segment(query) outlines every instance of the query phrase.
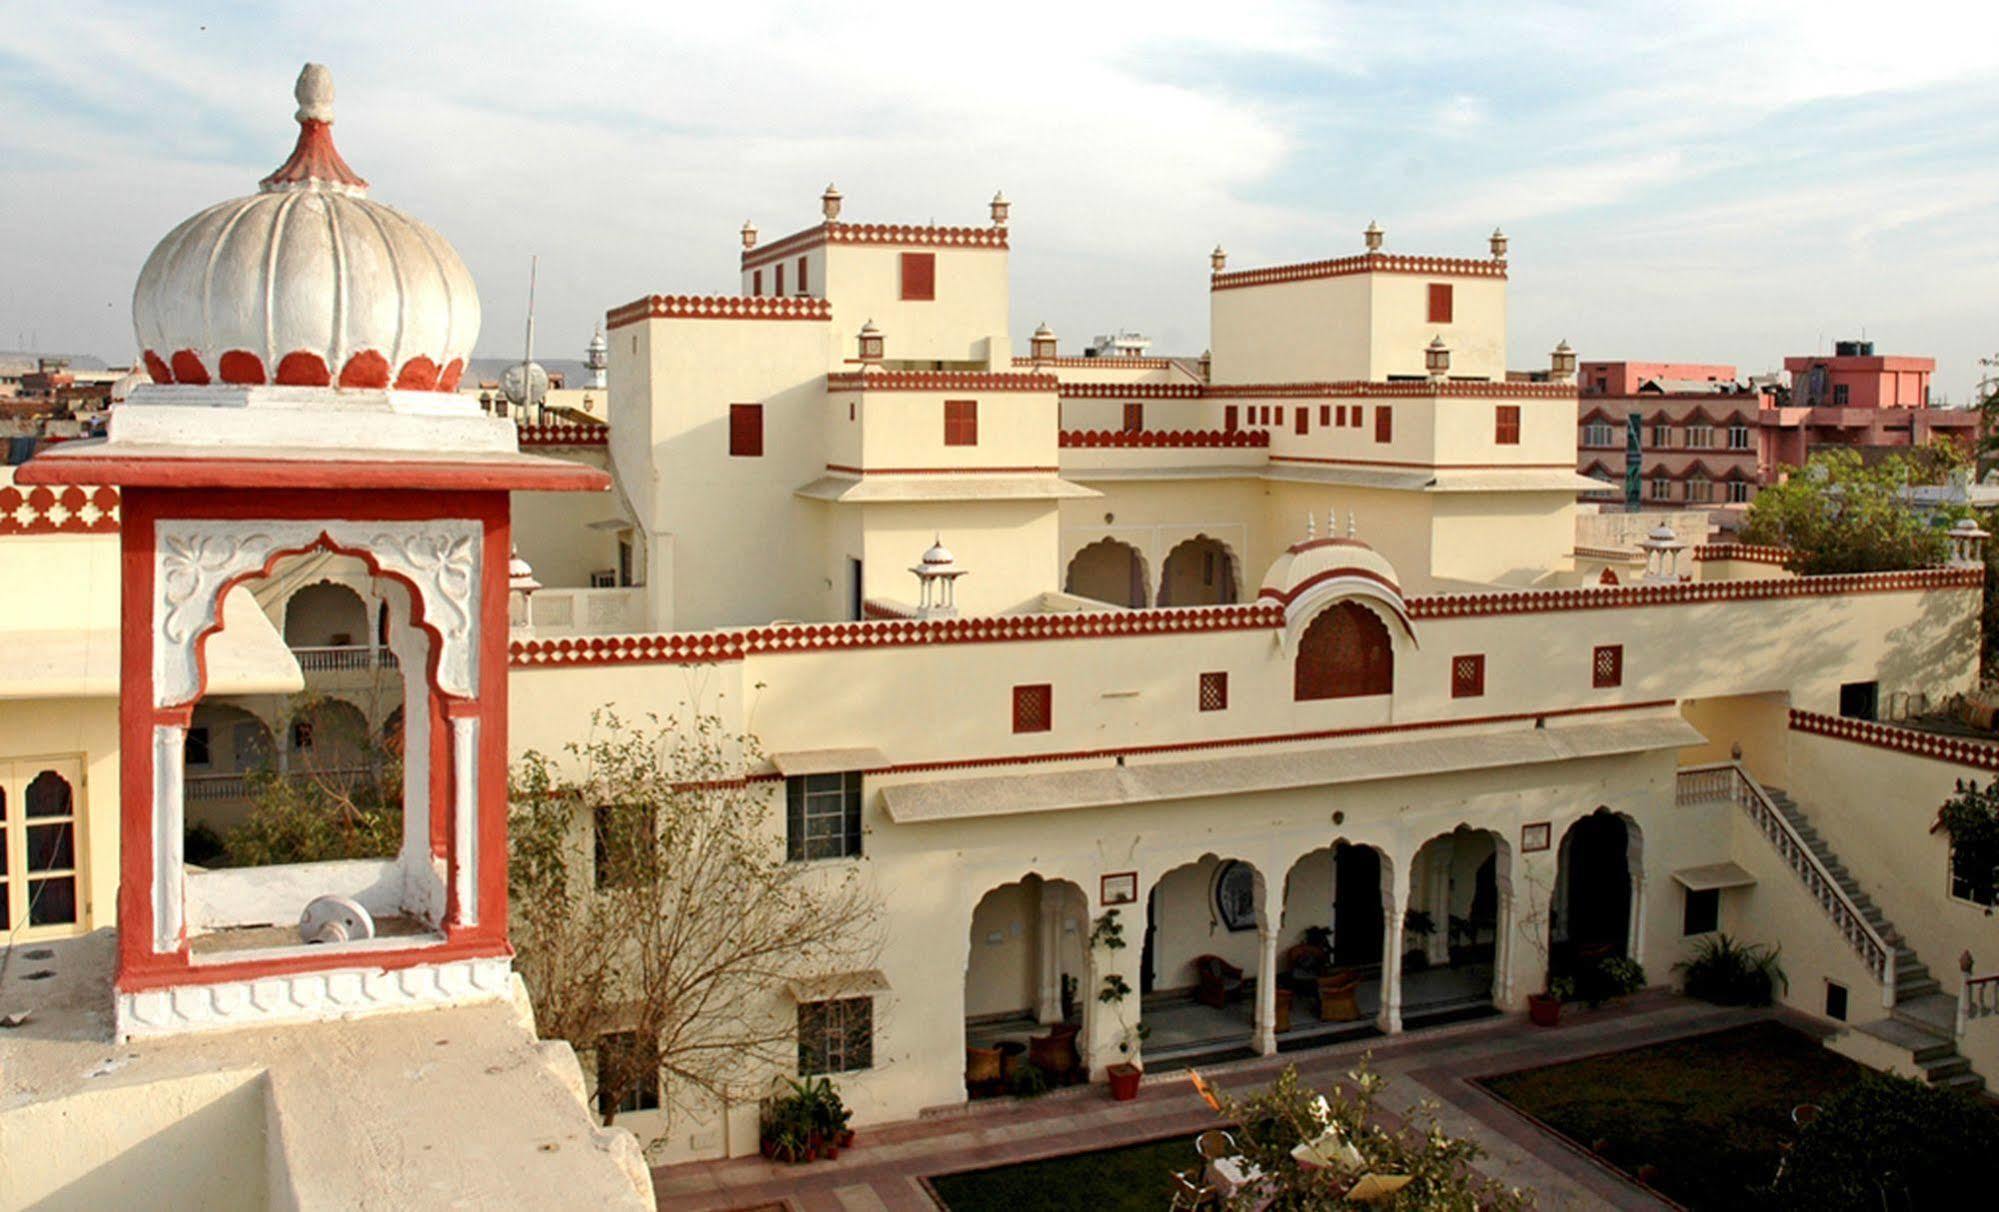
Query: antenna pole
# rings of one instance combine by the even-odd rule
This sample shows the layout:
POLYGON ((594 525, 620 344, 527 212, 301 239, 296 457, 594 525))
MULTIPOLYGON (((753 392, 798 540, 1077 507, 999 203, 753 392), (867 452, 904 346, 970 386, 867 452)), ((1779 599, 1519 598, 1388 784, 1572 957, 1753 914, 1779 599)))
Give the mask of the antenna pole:
POLYGON ((529 406, 534 403, 531 378, 535 296, 538 272, 538 256, 531 254, 530 284, 527 305, 525 344, 522 366, 522 420, 527 421, 529 406))

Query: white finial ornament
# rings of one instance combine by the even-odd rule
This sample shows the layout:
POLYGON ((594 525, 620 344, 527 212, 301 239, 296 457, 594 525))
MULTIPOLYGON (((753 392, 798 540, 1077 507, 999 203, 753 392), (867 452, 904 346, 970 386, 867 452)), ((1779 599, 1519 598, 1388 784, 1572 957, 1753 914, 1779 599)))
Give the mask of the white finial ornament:
POLYGON ((1372 219, 1364 232, 1365 247, 1369 253, 1379 252, 1382 248, 1384 236, 1383 229, 1372 219))
POLYGON ((830 183, 821 197, 823 218, 829 223, 837 220, 841 211, 843 196, 834 184, 830 183))
POLYGON ((1316 536, 1315 527, 1315 519, 1312 512, 1308 510, 1306 518, 1306 541, 1310 542, 1314 541, 1316 536))
POLYGON ((1350 508, 1348 516, 1348 524, 1347 537, 1350 539, 1357 539, 1357 511, 1350 508))
POLYGON ((295 116, 299 122, 312 121, 333 122, 334 89, 330 70, 322 64, 308 63, 303 67, 295 85, 294 93, 299 105, 295 116))

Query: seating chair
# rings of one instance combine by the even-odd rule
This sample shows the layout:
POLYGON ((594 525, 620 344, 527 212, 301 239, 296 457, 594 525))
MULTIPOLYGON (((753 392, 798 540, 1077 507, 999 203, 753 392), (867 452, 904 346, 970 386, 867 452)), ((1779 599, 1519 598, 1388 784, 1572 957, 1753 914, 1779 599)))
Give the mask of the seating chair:
POLYGON ((1347 968, 1328 973, 1318 978, 1319 1019, 1326 1022, 1347 1022, 1360 1020, 1362 1015, 1357 1006, 1356 994, 1362 975, 1359 969, 1347 968))
POLYGON ((1075 1040, 1080 1030, 1077 1024, 1058 1023, 1051 1025, 1048 1035, 1029 1037, 1028 1060, 1058 1082, 1065 1082, 1080 1069, 1081 1063, 1075 1040))
POLYGON ((1214 955, 1202 955, 1193 961, 1197 978, 1196 1001, 1214 1008, 1224 1008, 1232 998, 1240 995, 1244 988, 1244 974, 1242 969, 1214 955))
POLYGON ((1189 1172, 1171 1172, 1173 1195, 1168 1212, 1198 1212, 1205 1209, 1213 1209, 1221 1206, 1221 1197, 1217 1190, 1189 1172))

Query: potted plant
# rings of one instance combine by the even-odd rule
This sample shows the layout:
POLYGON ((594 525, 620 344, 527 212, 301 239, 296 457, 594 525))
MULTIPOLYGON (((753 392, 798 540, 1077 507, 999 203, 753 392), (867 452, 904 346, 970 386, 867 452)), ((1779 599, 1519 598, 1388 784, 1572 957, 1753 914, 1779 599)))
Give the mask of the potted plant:
MULTIPOLYGON (((1136 1098, 1143 1068, 1134 1058, 1150 1030, 1142 1020, 1135 1024, 1127 1020, 1123 1006, 1132 994, 1131 986, 1120 974, 1113 972, 1105 975, 1097 996, 1098 1003, 1112 1007, 1121 1028, 1119 1048, 1125 1059, 1107 1066, 1106 1072, 1113 1098, 1119 1102, 1136 1098)), ((1093 947, 1115 952, 1125 946, 1118 910, 1112 907, 1099 917, 1094 925, 1091 940, 1093 947)))
POLYGON ((1537 954, 1543 974, 1543 991, 1528 996, 1529 1018, 1536 1026, 1551 1027, 1559 1024, 1563 1000, 1573 992, 1572 983, 1565 978, 1558 978, 1552 973, 1549 930, 1549 899, 1547 885, 1531 867, 1525 872, 1528 891, 1528 909, 1520 918, 1518 929, 1537 954))

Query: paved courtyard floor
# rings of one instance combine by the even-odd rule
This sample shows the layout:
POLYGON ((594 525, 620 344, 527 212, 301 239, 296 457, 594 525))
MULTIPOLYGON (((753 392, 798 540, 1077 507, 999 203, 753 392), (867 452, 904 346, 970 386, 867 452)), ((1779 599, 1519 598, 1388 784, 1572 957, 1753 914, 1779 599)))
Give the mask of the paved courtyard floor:
MULTIPOLYGON (((1495 1179, 1534 1191, 1542 1209, 1662 1209, 1669 1206, 1610 1174, 1471 1083, 1478 1077, 1670 1040, 1775 1016, 1781 1011, 1721 1008, 1653 991, 1598 1011, 1568 1011, 1557 1029, 1534 1028, 1520 1016, 1440 1027, 1202 1069, 1224 1091, 1241 1094, 1262 1085, 1289 1063, 1311 1084, 1329 1086, 1369 1052, 1376 1070, 1392 1078, 1381 1105, 1393 1116, 1422 1100, 1433 1102, 1445 1131, 1475 1140, 1488 1152, 1479 1168, 1495 1179)), ((996 1099, 860 1130, 858 1145, 837 1159, 798 1166, 777 1165, 756 1157, 658 1168, 653 1174, 661 1208, 689 1212, 781 1206, 800 1212, 937 1210, 921 1178, 1195 1133, 1216 1122, 1180 1071, 1149 1075, 1136 1101, 1113 1103, 1102 1086, 1072 1088, 1027 1101, 996 1099)))

